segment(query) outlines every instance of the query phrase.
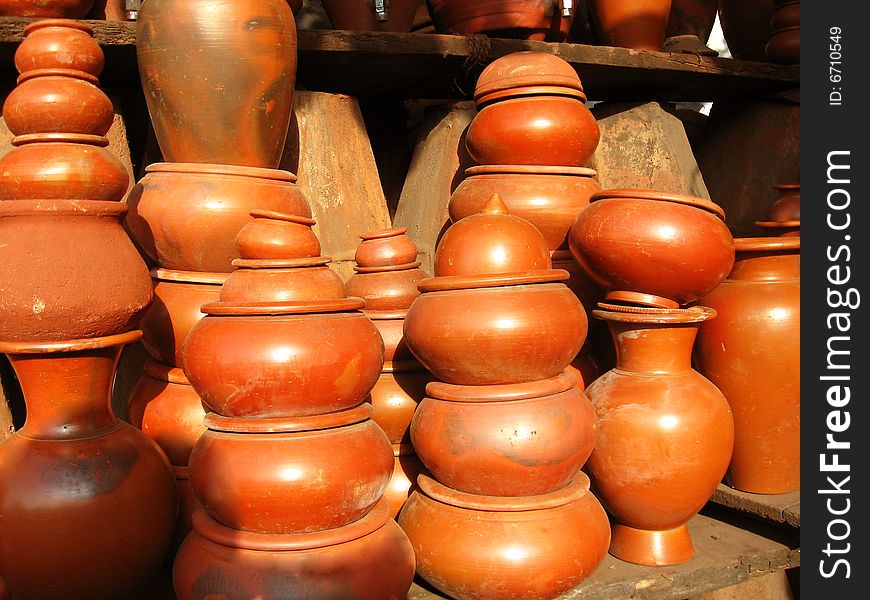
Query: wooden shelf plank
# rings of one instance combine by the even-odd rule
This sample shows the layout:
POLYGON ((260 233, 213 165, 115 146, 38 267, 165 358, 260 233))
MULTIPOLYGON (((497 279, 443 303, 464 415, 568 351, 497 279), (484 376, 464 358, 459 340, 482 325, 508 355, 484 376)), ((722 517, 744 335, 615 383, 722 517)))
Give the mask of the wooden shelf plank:
POLYGON ((720 484, 710 500, 715 503, 755 517, 779 524, 800 528, 800 491, 784 494, 767 495, 745 492, 734 489, 724 484, 720 484))

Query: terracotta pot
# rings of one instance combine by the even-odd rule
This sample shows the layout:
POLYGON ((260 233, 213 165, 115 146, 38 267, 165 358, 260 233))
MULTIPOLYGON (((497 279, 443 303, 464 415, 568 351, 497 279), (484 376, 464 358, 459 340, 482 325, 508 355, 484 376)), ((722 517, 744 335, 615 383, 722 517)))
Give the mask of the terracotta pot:
POLYGON ((476 104, 480 107, 500 98, 534 95, 545 89, 549 92, 574 97, 585 102, 586 98, 579 76, 570 63, 552 53, 536 51, 520 51, 501 56, 485 67, 478 78, 475 86, 474 97, 476 104))
POLYGON ((760 61, 766 60, 764 48, 772 34, 771 20, 775 7, 775 0, 719 0, 719 17, 722 31, 731 54, 735 58, 760 61))
POLYGON ((733 449, 734 427, 731 412, 723 395, 714 385, 691 367, 691 353, 699 324, 716 316, 715 311, 704 306, 687 309, 629 309, 637 312, 595 311, 596 316, 606 319, 617 347, 617 365, 588 386, 586 392, 598 413, 598 433, 594 449, 587 463, 588 472, 605 507, 615 518, 610 553, 623 560, 644 565, 671 565, 691 560, 694 551, 686 522, 700 510, 712 495, 726 470, 733 449))
POLYGON ((181 544, 193 528, 192 523, 192 517, 199 504, 196 498, 189 480, 189 469, 186 467, 173 466, 173 470, 176 478, 176 489, 178 497, 179 505, 178 517, 172 547, 173 550, 172 555, 176 554, 181 544))
POLYGON ((457 600, 529 600, 556 597, 579 584, 596 569, 606 554, 611 532, 607 517, 598 501, 589 491, 589 479, 581 472, 567 488, 546 495, 515 498, 496 498, 455 492, 422 474, 418 480, 419 489, 412 494, 399 517, 399 524, 407 534, 418 558, 417 572, 424 579, 442 592, 457 600))
POLYGON ((154 301, 142 319, 143 345, 151 357, 164 364, 180 367, 183 344, 188 334, 193 327, 204 315, 200 310, 201 305, 219 300, 222 284, 228 275, 221 273, 189 272, 163 269, 155 269, 150 272, 154 283, 154 301))
POLYGON ((771 17, 771 27, 774 31, 781 29, 800 26, 800 0, 794 0, 785 2, 777 1, 774 11, 771 17))
POLYGON ((116 419, 110 408, 111 387, 122 345, 135 341, 141 333, 134 331, 116 336, 48 343, 0 342, 0 352, 7 353, 21 385, 28 411, 24 426, 0 445, 0 535, 0 569, 16 599, 104 600, 135 597, 156 574, 169 552, 177 511, 174 478, 164 455, 153 441, 137 429, 116 419), (95 578, 92 565, 102 565, 105 571, 95 578))
POLYGON ((29 17, 47 17, 77 19, 84 18, 93 5, 94 0, 4 0, 0 5, 0 16, 29 17))
POLYGON ((150 360, 144 363, 144 372, 131 393, 127 410, 127 420, 135 427, 139 428, 159 445, 173 466, 187 466, 191 452, 198 439, 206 430, 203 420, 206 413, 199 398, 180 368, 175 368, 150 360))
POLYGON ((106 137, 75 134, 31 134, 17 137, 13 140, 14 149, 0 158, 0 200, 22 200, 121 201, 130 185, 130 175, 118 158, 104 147, 109 146, 106 137))
POLYGON ((321 246, 312 228, 315 224, 314 219, 272 211, 252 210, 250 214, 253 219, 243 226, 235 237, 235 242, 241 258, 252 259, 290 259, 319 257, 321 253, 321 246))
POLYGON ((681 35, 694 35, 703 44, 707 43, 712 32, 718 11, 718 0, 672 0, 667 26, 666 37, 671 37, 681 35))
POLYGON ((575 376, 564 374, 551 379, 503 386, 456 386, 435 382, 427 385, 427 396, 420 402, 411 425, 411 438, 416 452, 431 473, 441 483, 457 491, 490 496, 529 496, 549 493, 565 487, 573 480, 591 453, 595 438, 596 416, 591 404, 579 388, 575 376))
POLYGON ((324 301, 290 303, 273 307, 258 305, 248 307, 214 303, 201 307, 207 316, 198 322, 188 336, 183 349, 183 365, 186 374, 207 407, 221 415, 236 417, 299 417, 351 409, 363 402, 377 379, 383 365, 383 345, 376 329, 367 317, 357 310, 363 305, 359 298, 328 302, 324 301))
MULTIPOLYGON (((280 161, 289 127, 296 74, 296 28, 292 13, 285 0, 228 0, 216 6, 212 0, 147 0, 138 12, 136 43, 139 70, 154 131, 166 162, 206 163, 276 168, 280 161)), ((253 208, 270 208, 261 204, 253 208)))
POLYGON ((230 274, 223 286, 220 297, 222 302, 239 303, 266 302, 276 304, 299 301, 330 300, 346 298, 345 287, 338 275, 328 267, 329 256, 308 259, 270 260, 248 259, 235 259, 232 264, 238 268, 230 274))
POLYGON ((411 263, 417 260, 418 248, 406 234, 408 228, 400 227, 364 233, 359 236, 361 240, 354 257, 358 267, 365 269, 394 267, 411 263))
POLYGON ((418 370, 402 370, 394 368, 393 363, 385 363, 384 368, 370 394, 370 401, 374 409, 373 420, 384 430, 392 444, 410 443, 410 427, 418 402, 425 397, 425 389, 427 384, 434 380, 432 375, 417 365, 418 370))
POLYGON ((393 444, 394 460, 394 468, 390 481, 384 494, 384 498, 388 500, 391 510, 391 516, 396 520, 408 498, 417 488, 416 482, 419 475, 425 472, 425 468, 419 458, 413 451, 413 447, 409 444, 393 444))
POLYGON ((528 275, 465 278, 441 277, 424 280, 420 285, 422 293, 408 311, 404 327, 405 341, 418 360, 441 381, 459 385, 495 385, 525 382, 557 376, 569 364, 581 347, 587 331, 587 323, 582 305, 568 288, 559 283, 547 283, 568 276, 564 271, 538 271, 528 275))
POLYGON ((726 478, 731 485, 743 491, 766 494, 788 493, 800 488, 800 238, 745 238, 736 240, 737 259, 730 275, 722 284, 701 300, 718 311, 717 319, 701 324, 695 354, 699 368, 724 394, 733 412, 735 433, 734 450, 726 478))
POLYGON ((564 283, 580 300, 585 310, 590 330, 599 326, 600 322, 592 317, 592 310, 597 307, 597 303, 604 298, 605 293, 590 277, 573 258, 570 250, 558 250, 553 252, 551 260, 554 269, 561 269, 569 272, 569 277, 564 283))
POLYGON ((410 32, 418 4, 417 0, 391 0, 387 2, 381 2, 384 6, 379 13, 376 0, 323 0, 323 6, 334 29, 368 31, 410 32))
POLYGON ((607 291, 606 298, 610 301, 669 308, 697 301, 704 294, 716 287, 727 275, 733 265, 734 253, 733 237, 724 222, 724 213, 720 207, 708 200, 683 195, 643 190, 606 190, 592 196, 590 206, 579 214, 569 233, 569 247, 574 257, 594 282, 607 291))
POLYGON ((768 59, 773 62, 785 65, 796 65, 800 63, 800 26, 775 30, 765 47, 765 54, 768 59))
POLYGON ((769 217, 771 221, 785 222, 786 221, 800 221, 800 184, 780 184, 773 186, 778 191, 778 198, 773 204, 770 211, 769 217))
POLYGON ((461 0, 427 0, 427 7, 437 32, 464 35, 485 33, 493 37, 501 37, 560 42, 565 40, 572 24, 573 15, 563 16, 560 2, 552 0, 484 0, 471 3, 461 0))
POLYGON ((592 5, 592 13, 600 39, 605 45, 644 50, 661 51, 667 28, 671 9, 671 0, 593 0, 592 5))
POLYGON ((84 72, 96 77, 101 74, 104 64, 104 55, 101 48, 94 38, 91 28, 85 23, 68 19, 45 19, 29 23, 24 30, 24 38, 15 51, 14 62, 19 73, 37 69, 65 69, 84 72))
POLYGON ((594 170, 575 167, 564 167, 496 165, 470 167, 465 171, 466 177, 456 188, 451 196, 448 208, 451 220, 455 222, 480 211, 487 199, 497 192, 510 213, 532 223, 543 235, 550 250, 567 249, 567 234, 578 213, 588 205, 591 195, 601 190, 594 170))
POLYGON ((291 419, 231 418, 209 413, 205 420, 208 429, 195 447, 190 460, 190 473, 192 485, 198 499, 213 518, 227 527, 259 533, 287 534, 317 531, 341 527, 361 518, 372 509, 383 494, 391 477, 394 463, 391 445, 383 431, 370 419, 372 407, 364 404, 348 411, 291 419))
POLYGON ((232 270, 232 260, 240 256, 234 240, 240 229, 252 219, 250 212, 255 209, 271 210, 307 217, 311 215, 309 205, 295 184, 296 176, 286 171, 217 165, 157 163, 146 168, 146 175, 131 191, 129 197, 130 213, 127 222, 134 239, 145 253, 165 268, 186 271, 228 272, 232 270))
POLYGON ((136 326, 152 300, 152 284, 146 267, 120 224, 127 209, 123 204, 80 200, 22 200, 0 203, 0 304, 3 316, 0 320, 0 341, 52 341, 104 336, 128 331, 136 326))
POLYGON ((194 514, 194 530, 181 547, 174 565, 173 586, 179 600, 202 600, 218 595, 236 594, 244 598, 268 598, 285 597, 297 600, 319 600, 327 598, 351 598, 363 600, 403 600, 410 588, 414 574, 415 557, 406 536, 391 518, 388 500, 382 499, 378 505, 362 519, 345 527, 316 533, 283 535, 240 532, 222 526, 201 509, 194 514))
POLYGON ((402 268, 391 270, 374 268, 366 269, 355 267, 356 273, 349 278, 345 286, 348 295, 363 298, 366 303, 366 311, 371 312, 388 314, 400 312, 409 307, 414 298, 419 294, 417 287, 418 283, 429 276, 426 272, 419 268, 420 261, 415 261, 402 268))

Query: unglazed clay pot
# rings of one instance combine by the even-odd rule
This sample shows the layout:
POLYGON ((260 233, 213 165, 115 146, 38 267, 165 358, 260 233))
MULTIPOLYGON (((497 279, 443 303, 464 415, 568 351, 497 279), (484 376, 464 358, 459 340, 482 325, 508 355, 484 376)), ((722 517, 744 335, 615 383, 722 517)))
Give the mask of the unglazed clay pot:
POLYGON ((596 416, 591 404, 580 389, 574 375, 563 374, 554 378, 526 383, 498 386, 455 386, 433 381, 427 387, 427 396, 420 402, 411 425, 411 437, 415 450, 434 477, 441 483, 455 490, 489 496, 529 496, 549 493, 565 487, 573 480, 591 453, 595 438, 596 416))
POLYGON ((235 241, 241 258, 254 259, 282 259, 319 257, 321 253, 320 243, 312 229, 316 222, 311 218, 272 211, 252 210, 250 214, 253 219, 243 226, 236 236, 235 241))
POLYGON ((323 0, 323 6, 334 29, 368 31, 410 32, 418 4, 417 0, 391 0, 379 3, 374 0, 323 0))
POLYGON ((532 223, 545 237, 549 250, 567 249, 567 233, 579 212, 589 205, 589 197, 602 189, 595 178, 596 170, 579 167, 521 166, 513 165, 484 165, 467 168, 465 178, 456 188, 451 196, 448 208, 451 220, 455 222, 480 211, 487 200, 497 193, 510 213, 532 223))
POLYGON ((135 427, 140 429, 160 446, 173 466, 187 466, 192 449, 200 437, 206 430, 203 420, 206 414, 198 395, 180 369, 171 367, 149 359, 144 365, 144 372, 131 393, 127 411, 127 420, 135 427))
POLYGON ((711 201, 684 195, 644 190, 606 190, 592 196, 590 206, 581 212, 569 232, 569 247, 574 257, 596 284, 605 289, 607 301, 671 308, 696 301, 719 284, 728 275, 734 260, 734 247, 732 235, 724 222, 724 211, 711 201))
POLYGON ((419 401, 425 396, 426 385, 435 378, 417 362, 413 361, 409 364, 385 362, 382 372, 370 394, 370 401, 374 409, 373 418, 384 431, 393 444, 410 443, 410 425, 419 401))
MULTIPOLYGON (((285 0, 226 0, 218 4, 211 0, 147 0, 138 12, 136 43, 139 70, 151 119, 163 156, 167 162, 206 163, 276 168, 280 162, 290 122, 296 73, 296 28, 292 13, 285 0)), ((264 204, 251 208, 270 208, 264 204)))
POLYGON ((600 39, 604 45, 615 46, 643 50, 661 51, 668 24, 671 7, 671 0, 593 0, 592 5, 592 13, 600 39))
POLYGON ((359 236, 362 240, 355 253, 355 260, 359 268, 364 269, 361 273, 371 272, 367 269, 383 269, 387 267, 395 267, 409 264, 417 260, 418 248, 406 234, 408 228, 400 227, 364 233, 359 236))
POLYGON ((501 37, 560 42, 565 40, 573 22, 573 12, 565 15, 560 0, 482 0, 474 2, 468 2, 464 0, 426 0, 428 10, 437 31, 443 33, 464 35, 484 33, 494 37, 501 37))
POLYGON ((0 341, 54 341, 111 335, 128 331, 136 326, 152 300, 152 284, 146 267, 121 225, 121 220, 128 209, 121 203, 78 200, 21 200, 12 202, 0 202, 0 314, 0 341))
POLYGON ((735 58, 746 60, 762 61, 766 60, 764 48, 772 34, 771 19, 776 6, 775 0, 719 0, 719 17, 722 31, 731 54, 735 58))
POLYGON ((778 193, 778 197, 772 206, 769 214, 770 220, 779 222, 800 220, 800 184, 779 184, 774 186, 778 193))
POLYGON ((792 27, 799 27, 800 23, 800 0, 794 0, 788 1, 776 0, 776 5, 771 20, 771 26, 774 30, 792 27))
POLYGON ((0 568, 15 599, 110 600, 136 597, 152 580, 167 557, 175 525, 177 505, 174 477, 164 454, 148 436, 113 416, 109 401, 117 362, 124 344, 134 342, 141 333, 137 331, 107 337, 47 343, 0 342, 0 351, 7 354, 22 386, 28 414, 24 427, 0 444, 0 568), (92 567, 98 565, 106 571, 95 577, 92 567))
POLYGON ((604 298, 605 293, 578 264, 569 250, 555 250, 550 257, 554 269, 561 269, 569 272, 569 277, 564 284, 577 296, 585 309, 590 330, 598 326, 600 322, 592 317, 591 311, 596 307, 598 302, 604 298))
POLYGON ((404 327, 405 341, 418 360, 441 381, 459 385, 494 385, 525 382, 557 376, 577 354, 587 333, 587 322, 582 305, 568 288, 557 281, 567 279, 567 272, 542 270, 524 274, 469 277, 436 277, 420 282, 421 293, 408 311, 404 327))
POLYGON ((425 468, 421 461, 414 451, 413 446, 409 444, 393 444, 394 460, 394 467, 392 476, 383 497, 389 501, 393 518, 397 519, 401 510, 413 491, 417 488, 416 482, 419 475, 425 472, 425 468))
POLYGON ((275 306, 264 304, 240 305, 218 302, 201 307, 207 316, 198 322, 188 336, 183 349, 183 365, 185 373, 207 406, 218 414, 235 417, 299 417, 351 409, 363 402, 377 379, 383 364, 383 344, 377 330, 369 319, 358 310, 364 305, 361 299, 349 298, 342 300, 287 303, 275 306))
POLYGON ((418 478, 419 489, 412 494, 399 516, 399 524, 408 535, 417 557, 417 573, 439 590, 457 600, 533 600, 556 597, 579 584, 594 571, 605 557, 610 539, 610 527, 604 510, 589 490, 589 479, 582 471, 571 484, 559 491, 544 495, 514 498, 497 498, 456 492, 424 475, 418 478))
POLYGON ((0 4, 0 16, 39 17, 47 17, 77 19, 84 18, 94 3, 94 0, 3 0, 0 4))
POLYGON ((414 553, 406 536, 390 516, 389 502, 384 498, 365 517, 345 527, 308 534, 260 534, 233 530, 220 525, 200 508, 193 516, 194 529, 180 549, 174 565, 173 588, 179 600, 207 600, 230 589, 243 598, 292 598, 296 600, 315 600, 352 598, 362 600, 403 600, 412 583, 415 566, 414 553))
POLYGON ((331 259, 327 256, 303 259, 235 259, 232 264, 237 268, 228 277, 221 291, 221 301, 236 303, 265 302, 277 304, 287 302, 342 299, 346 296, 345 287, 338 275, 327 266, 331 259))
POLYGON ((775 30, 765 46, 765 56, 772 62, 785 65, 798 65, 800 62, 800 26, 796 27, 791 27, 775 30))
POLYGON ((128 200, 130 211, 127 222, 135 240, 145 253, 165 268, 186 271, 228 272, 232 270, 232 260, 240 256, 235 243, 235 235, 253 218, 250 214, 253 209, 268 210, 306 217, 311 217, 310 207, 295 184, 296 176, 286 171, 217 165, 156 163, 146 168, 146 176, 131 190, 128 200))
POLYGON ((586 97, 579 77, 571 64, 559 57, 548 52, 532 51, 519 51, 502 56, 492 62, 483 69, 475 85, 474 100, 479 107, 500 98, 533 95, 545 88, 551 93, 568 94, 585 102, 586 97))
POLYGON ((361 518, 372 509, 383 494, 391 477, 394 461, 391 445, 383 431, 370 419, 372 406, 365 404, 348 411, 292 419, 232 418, 210 413, 205 420, 208 430, 196 445, 190 460, 191 481, 196 495, 204 508, 219 522, 234 529, 259 533, 290 534, 317 531, 341 527, 361 518))
POLYGON ((24 38, 16 50, 14 60, 19 73, 40 69, 61 69, 84 72, 95 77, 99 76, 104 66, 104 55, 99 45, 93 37, 93 32, 87 24, 69 19, 43 19, 29 24, 24 30, 24 38))
POLYGON ((800 488, 800 237, 740 238, 736 239, 737 259, 730 275, 722 284, 702 298, 703 303, 717 310, 718 318, 701 324, 695 352, 699 370, 722 390, 733 411, 735 435, 734 450, 726 478, 729 484, 743 491, 766 494, 788 493, 800 488))
POLYGON ((672 565, 691 560, 694 550, 686 523, 711 497, 727 468, 734 442, 734 425, 728 404, 720 391, 690 365, 692 348, 700 323, 716 316, 715 310, 703 306, 687 309, 624 308, 620 311, 595 311, 596 316, 607 321, 617 348, 617 365, 588 386, 586 391, 598 415, 598 431, 595 446, 587 464, 587 470, 604 505, 615 518, 610 553, 623 560, 644 565, 672 565))

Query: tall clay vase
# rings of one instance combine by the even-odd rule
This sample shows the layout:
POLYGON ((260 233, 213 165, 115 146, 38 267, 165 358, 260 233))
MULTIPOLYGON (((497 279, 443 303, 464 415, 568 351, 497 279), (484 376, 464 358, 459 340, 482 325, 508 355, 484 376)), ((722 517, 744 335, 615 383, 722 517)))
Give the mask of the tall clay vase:
POLYGON ((640 309, 636 312, 595 311, 596 316, 607 321, 617 348, 617 365, 590 385, 586 391, 596 410, 599 419, 596 444, 587 463, 588 471, 599 498, 615 519, 610 548, 611 554, 625 561, 647 565, 674 565, 690 560, 695 555, 687 524, 711 497, 727 468, 733 447, 734 426, 729 405, 718 388, 691 367, 691 352, 699 325, 717 314, 710 308, 696 307, 688 309, 640 309))
POLYGON ((592 4, 592 14, 602 43, 606 45, 645 50, 661 51, 668 24, 672 0, 595 0, 592 4))
POLYGON ((718 319, 701 324, 695 354, 700 370, 723 391, 733 411, 735 426, 734 451, 726 478, 731 486, 747 492, 773 494, 792 492, 800 487, 800 240, 796 237, 736 239, 737 259, 730 275, 722 284, 703 298, 704 304, 717 309, 718 319))
POLYGON ((166 457, 149 437, 112 415, 109 400, 117 362, 123 345, 136 341, 142 333, 135 331, 108 337, 47 343, 0 342, 0 351, 8 355, 21 384, 27 406, 25 426, 0 446, 0 570, 17 600, 83 600, 133 598, 152 581, 167 556, 175 525, 177 505, 174 477, 166 457))
POLYGON ((149 0, 141 5, 137 22, 137 55, 142 84, 157 139, 164 157, 169 162, 193 162, 276 168, 279 164, 289 126, 296 73, 296 31, 294 18, 286 0, 149 0))

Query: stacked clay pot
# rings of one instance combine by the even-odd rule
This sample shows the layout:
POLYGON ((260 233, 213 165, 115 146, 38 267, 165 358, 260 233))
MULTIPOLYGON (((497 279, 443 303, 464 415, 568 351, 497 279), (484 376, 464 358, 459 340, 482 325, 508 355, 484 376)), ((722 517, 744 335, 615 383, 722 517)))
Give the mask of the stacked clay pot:
POLYGON ((411 492, 417 477, 423 470, 422 464, 413 449, 410 437, 410 424, 418 403, 425 395, 425 387, 432 379, 431 375, 414 357, 403 340, 403 327, 405 316, 414 299, 419 295, 418 282, 428 276, 420 267, 417 247, 407 235, 405 228, 392 228, 360 234, 361 241, 355 255, 355 273, 346 283, 347 294, 365 300, 363 313, 371 319, 381 335, 385 350, 382 371, 369 396, 374 412, 372 419, 384 430, 392 444, 395 462, 392 478, 385 493, 390 502, 393 516, 397 516, 411 492))
POLYGON ((109 406, 115 372, 123 346, 137 341, 143 333, 135 329, 152 300, 153 291, 147 268, 122 227, 129 177, 122 163, 106 149, 113 112, 111 100, 97 87, 104 56, 89 27, 80 22, 57 19, 32 22, 14 56, 20 83, 8 96, 2 112, 13 135, 13 149, 0 160, 0 351, 8 356, 21 385, 27 409, 26 424, 0 446, 0 573, 15 599, 110 599, 134 596, 152 581, 168 554, 177 511, 176 489, 166 456, 150 438, 115 417, 109 406))
MULTIPOLYGON (((528 51, 510 54, 494 61, 483 71, 476 85, 475 96, 478 112, 468 127, 466 143, 470 156, 479 164, 466 170, 466 177, 454 190, 448 208, 451 219, 455 222, 480 210, 493 193, 498 193, 511 213, 529 221, 539 229, 546 239, 554 268, 566 269, 572 275, 567 283, 589 311, 600 297, 600 291, 582 271, 573 259, 567 246, 567 234, 578 213, 588 206, 590 196, 600 190, 595 171, 586 167, 597 147, 600 135, 595 118, 585 106, 586 96, 579 78, 569 63, 552 54, 528 51)), ((585 348, 577 358, 578 364, 594 364, 585 348)), ((581 386, 596 370, 581 369, 581 386)))
POLYGON ((798 65, 800 61, 800 0, 778 0, 770 21, 772 33, 764 49, 766 57, 772 62, 787 65, 798 65))
POLYGON ((587 329, 585 312, 578 298, 562 283, 569 273, 552 269, 546 239, 531 223, 509 213, 497 194, 478 213, 456 221, 445 233, 436 250, 435 275, 418 283, 421 293, 409 308, 404 325, 404 340, 410 350, 438 381, 430 382, 411 422, 411 438, 416 452, 430 473, 418 476, 418 485, 398 517, 416 552, 418 575, 449 596, 461 600, 554 598, 573 587, 594 571, 605 555, 611 534, 604 510, 589 490, 589 480, 581 470, 595 443, 596 419, 591 405, 566 368, 583 343, 587 329))
POLYGON ((310 219, 271 211, 256 211, 235 238, 240 257, 221 288, 218 301, 201 306, 205 315, 189 332, 182 351, 184 371, 208 411, 205 431, 191 453, 189 466, 191 485, 200 505, 193 514, 193 529, 177 552, 172 583, 179 600, 198 600, 231 593, 245 597, 312 599, 343 596, 368 599, 405 598, 414 574, 414 554, 407 539, 391 516, 390 501, 383 497, 395 466, 392 445, 383 430, 371 419, 373 407, 365 402, 382 369, 385 349, 379 332, 363 312, 364 300, 347 296, 341 280, 328 268, 310 219))
POLYGON ((778 184, 773 186, 778 196, 770 208, 767 219, 755 222, 756 225, 762 228, 765 236, 800 236, 800 183, 790 183, 788 184, 778 184))
POLYGON ((691 367, 692 347, 700 325, 716 317, 715 309, 693 305, 723 281, 734 263, 734 240, 724 222, 724 211, 710 200, 649 190, 606 190, 592 196, 589 207, 579 214, 569 233, 569 247, 582 269, 607 292, 594 315, 608 323, 616 349, 617 365, 586 388, 599 418, 598 440, 588 462, 588 474, 615 522, 610 550, 613 555, 630 562, 647 565, 672 565, 690 560, 695 553, 686 523, 710 499, 727 468, 734 442, 734 423, 727 401, 717 387, 691 367))

